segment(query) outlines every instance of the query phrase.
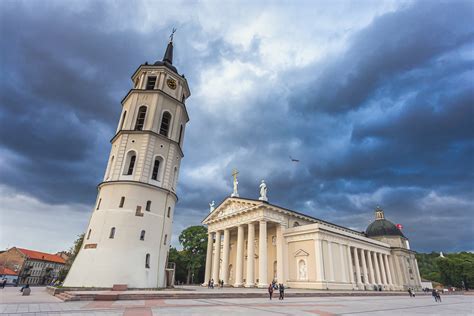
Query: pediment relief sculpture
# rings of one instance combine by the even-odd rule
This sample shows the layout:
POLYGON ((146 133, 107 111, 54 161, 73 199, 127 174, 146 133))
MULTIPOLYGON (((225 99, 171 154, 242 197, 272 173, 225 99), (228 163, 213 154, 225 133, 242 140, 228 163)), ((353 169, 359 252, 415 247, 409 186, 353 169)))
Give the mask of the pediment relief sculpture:
POLYGON ((309 253, 301 249, 299 249, 299 250, 295 252, 294 256, 297 257, 305 256, 309 256, 309 253))

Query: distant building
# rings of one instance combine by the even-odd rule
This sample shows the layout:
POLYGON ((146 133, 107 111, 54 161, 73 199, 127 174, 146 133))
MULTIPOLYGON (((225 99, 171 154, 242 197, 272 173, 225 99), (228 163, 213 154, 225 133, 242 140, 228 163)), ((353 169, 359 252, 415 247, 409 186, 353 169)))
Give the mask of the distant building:
POLYGON ((66 260, 57 255, 21 248, 13 247, 8 250, 0 254, 0 267, 5 268, 17 273, 19 284, 42 285, 48 284, 58 278, 60 271, 65 267, 66 260))
POLYGON ((17 272, 5 267, 0 267, 0 279, 7 279, 7 284, 16 284, 18 279, 18 272, 17 272))
POLYGON ((433 289, 433 283, 432 281, 426 280, 422 278, 421 281, 421 285, 423 289, 426 289, 427 288, 431 290, 433 289))
POLYGON ((62 258, 67 262, 68 260, 71 256, 71 254, 69 252, 65 251, 60 251, 62 252, 57 252, 56 255, 62 258))

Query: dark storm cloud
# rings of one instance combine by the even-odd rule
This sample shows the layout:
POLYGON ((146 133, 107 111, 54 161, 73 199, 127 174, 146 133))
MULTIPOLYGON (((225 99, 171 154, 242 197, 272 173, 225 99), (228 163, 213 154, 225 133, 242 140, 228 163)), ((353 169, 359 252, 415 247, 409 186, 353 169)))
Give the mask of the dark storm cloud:
POLYGON ((180 229, 199 222, 207 213, 207 203, 214 199, 218 203, 231 192, 230 170, 236 166, 240 171, 239 188, 241 196, 257 198, 259 180, 267 179, 270 202, 362 231, 373 219, 373 208, 379 204, 386 210, 386 217, 396 223, 402 223, 414 249, 422 251, 474 249, 469 237, 472 232, 472 160, 474 153, 473 91, 472 86, 473 6, 471 2, 421 2, 377 17, 366 27, 351 37, 344 52, 328 56, 322 62, 285 70, 273 79, 261 78, 251 70, 264 62, 261 46, 265 39, 255 36, 247 47, 232 44, 224 37, 208 34, 197 20, 171 21, 158 30, 136 31, 131 28, 110 27, 114 8, 102 2, 91 2, 81 9, 52 5, 46 9, 24 3, 2 2, 1 15, 1 40, 0 151, 8 167, 2 166, 0 183, 50 203, 94 203, 95 185, 101 180, 120 109, 120 101, 130 87, 129 77, 140 63, 161 57, 171 25, 178 25, 179 33, 175 39, 175 63, 188 79, 193 95, 187 104, 191 119, 186 131, 175 224, 180 229), (210 68, 218 69, 222 60, 252 65, 242 78, 260 86, 246 95, 231 96, 234 87, 228 86, 222 107, 206 107, 213 101, 197 94, 198 88, 218 82, 220 78, 205 78, 200 75, 210 68), (217 165, 216 180, 190 175, 191 170, 217 165), (450 231, 450 238, 431 233, 433 226, 450 231), (289 160, 289 155, 301 160, 295 164, 289 160), (226 184, 213 186, 223 178, 226 184))
POLYGON ((437 2, 420 1, 404 10, 386 14, 376 19, 370 26, 353 37, 350 45, 345 53, 337 57, 332 61, 323 61, 328 64, 313 83, 313 88, 304 98, 305 102, 295 101, 303 111, 312 110, 334 112, 343 112, 363 106, 368 99, 375 93, 380 86, 390 81, 392 77, 423 65, 445 52, 456 50, 468 43, 472 43, 474 32, 471 22, 474 8, 473 2, 437 2))
POLYGON ((90 203, 94 200, 95 186, 100 181, 108 154, 108 140, 113 136, 116 120, 120 112, 120 100, 125 94, 130 85, 128 79, 138 65, 145 61, 145 56, 153 56, 150 51, 153 47, 143 44, 150 41, 150 35, 121 31, 111 32, 100 24, 107 9, 98 1, 86 10, 69 11, 60 6, 50 5, 47 10, 34 4, 30 8, 27 3, 3 2, 2 7, 1 28, 2 32, 1 43, 2 51, 1 66, 2 70, 1 83, 0 140, 2 147, 23 158, 10 160, 2 182, 51 203, 90 203))

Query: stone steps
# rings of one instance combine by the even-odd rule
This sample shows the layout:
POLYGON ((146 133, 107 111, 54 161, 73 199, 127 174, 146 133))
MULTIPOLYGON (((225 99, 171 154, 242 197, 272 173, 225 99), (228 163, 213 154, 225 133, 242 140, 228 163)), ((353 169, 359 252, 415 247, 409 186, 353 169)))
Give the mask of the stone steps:
MULTIPOLYGON (((216 289, 216 292, 187 292, 165 293, 158 293, 154 292, 150 293, 133 293, 133 291, 126 291, 119 293, 100 293, 94 292, 90 293, 78 292, 65 292, 55 295, 63 301, 107 301, 130 300, 146 300, 169 299, 185 299, 234 298, 268 298, 268 294, 265 289, 260 292, 219 292, 216 289)), ((294 292, 296 293, 289 292, 285 293, 285 297, 313 297, 358 296, 407 296, 408 294, 404 292, 356 292, 294 292)), ((278 293, 276 291, 273 296, 278 297, 278 293)), ((417 295, 429 295, 425 294, 417 293, 417 295)))

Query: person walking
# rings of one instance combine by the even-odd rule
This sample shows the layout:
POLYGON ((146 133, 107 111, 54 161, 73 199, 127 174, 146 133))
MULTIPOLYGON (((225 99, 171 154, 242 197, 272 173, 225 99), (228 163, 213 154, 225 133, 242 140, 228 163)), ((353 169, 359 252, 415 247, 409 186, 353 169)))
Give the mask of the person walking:
POLYGON ((270 300, 272 300, 273 290, 273 284, 270 284, 268 288, 268 291, 270 300))
POLYGON ((284 300, 284 288, 285 290, 283 283, 282 283, 280 284, 279 285, 279 300, 284 300))
POLYGON ((412 297, 412 293, 411 288, 408 288, 408 293, 410 297, 412 297))
POLYGON ((438 301, 440 304, 441 300, 440 291, 436 291, 437 302, 438 301))
POLYGON ((211 289, 214 289, 214 281, 215 280, 211 279, 211 289))
POLYGON ((208 289, 212 288, 211 287, 211 281, 209 278, 208 285, 208 289))
POLYGON ((435 300, 435 302, 438 302, 437 293, 435 289, 432 290, 432 295, 435 300))
POLYGON ((0 287, 0 288, 4 289, 7 282, 7 280, 8 279, 4 278, 1 280, 0 287))

